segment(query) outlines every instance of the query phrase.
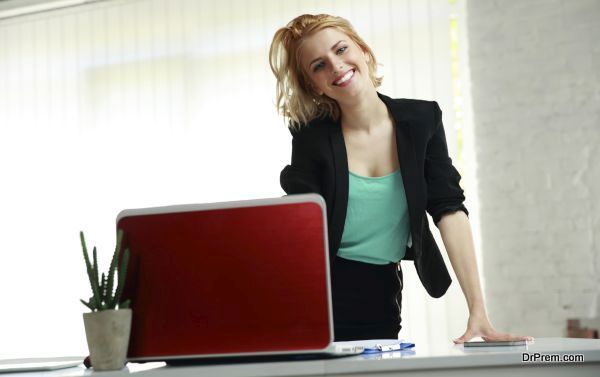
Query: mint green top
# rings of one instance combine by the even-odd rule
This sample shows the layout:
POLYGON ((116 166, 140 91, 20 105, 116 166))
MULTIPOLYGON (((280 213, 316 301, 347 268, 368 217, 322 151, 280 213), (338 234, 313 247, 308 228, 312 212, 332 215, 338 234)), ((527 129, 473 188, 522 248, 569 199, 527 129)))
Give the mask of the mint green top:
POLYGON ((380 177, 365 177, 349 172, 349 193, 347 211, 341 243, 337 255, 342 258, 374 264, 387 264, 391 262, 397 262, 404 256, 409 238, 410 228, 407 201, 400 169, 388 175, 380 177))

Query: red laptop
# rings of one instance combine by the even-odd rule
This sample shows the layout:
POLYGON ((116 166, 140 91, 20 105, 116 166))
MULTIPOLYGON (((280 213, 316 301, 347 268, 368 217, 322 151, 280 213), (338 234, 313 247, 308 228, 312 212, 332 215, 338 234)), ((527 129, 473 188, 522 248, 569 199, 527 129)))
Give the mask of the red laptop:
POLYGON ((360 347, 336 347, 333 343, 333 325, 330 293, 325 201, 314 193, 269 199, 124 210, 117 217, 117 228, 124 230, 123 247, 130 250, 129 266, 123 299, 131 299, 133 314, 128 361, 168 360, 274 355, 331 354, 353 354, 362 351, 360 347))

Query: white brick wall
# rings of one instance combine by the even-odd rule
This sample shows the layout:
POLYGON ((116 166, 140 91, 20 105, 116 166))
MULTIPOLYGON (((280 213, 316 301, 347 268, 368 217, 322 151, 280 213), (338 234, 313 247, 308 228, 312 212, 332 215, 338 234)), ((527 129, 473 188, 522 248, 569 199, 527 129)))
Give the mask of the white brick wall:
POLYGON ((470 63, 481 218, 483 271, 488 307, 492 321, 499 330, 539 336, 566 336, 566 318, 600 317, 600 177, 600 0, 469 0, 467 6, 470 63))

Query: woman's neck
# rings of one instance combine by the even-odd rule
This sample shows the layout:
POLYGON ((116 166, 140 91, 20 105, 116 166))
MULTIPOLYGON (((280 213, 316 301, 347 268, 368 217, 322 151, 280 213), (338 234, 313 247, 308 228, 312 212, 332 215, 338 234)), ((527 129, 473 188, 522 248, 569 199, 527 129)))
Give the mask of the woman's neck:
POLYGON ((378 96, 374 89, 361 97, 349 103, 339 103, 341 114, 341 123, 343 128, 347 130, 360 131, 370 133, 389 119, 388 109, 378 96))

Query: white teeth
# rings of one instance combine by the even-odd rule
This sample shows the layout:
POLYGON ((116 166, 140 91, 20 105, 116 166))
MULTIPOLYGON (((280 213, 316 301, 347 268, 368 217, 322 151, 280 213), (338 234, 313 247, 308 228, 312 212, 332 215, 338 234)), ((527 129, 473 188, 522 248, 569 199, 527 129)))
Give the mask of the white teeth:
POLYGON ((355 71, 351 70, 345 74, 342 78, 334 83, 335 85, 339 85, 342 84, 347 81, 353 76, 354 72, 355 71))

